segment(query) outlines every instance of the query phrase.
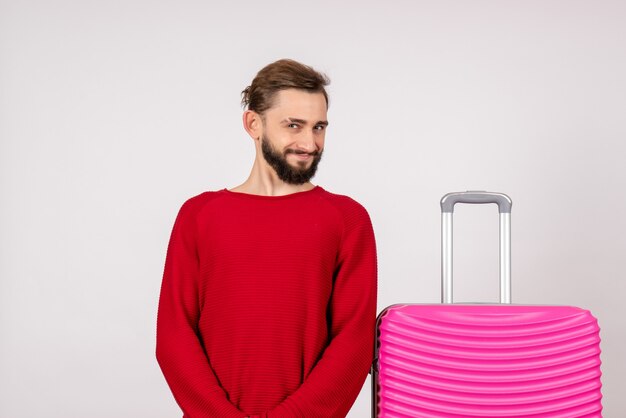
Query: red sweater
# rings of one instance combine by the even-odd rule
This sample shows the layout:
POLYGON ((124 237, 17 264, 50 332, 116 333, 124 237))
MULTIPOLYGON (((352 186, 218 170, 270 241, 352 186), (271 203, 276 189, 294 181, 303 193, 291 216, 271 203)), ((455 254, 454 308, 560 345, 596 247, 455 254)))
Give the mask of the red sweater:
POLYGON ((372 360, 376 309, 376 251, 373 231, 367 211, 351 198, 330 193, 318 186, 311 190, 278 197, 250 195, 223 190, 203 193, 187 201, 181 208, 173 228, 166 259, 157 320, 157 359, 176 400, 187 418, 243 417, 248 416, 322 418, 345 417, 361 388, 372 360))

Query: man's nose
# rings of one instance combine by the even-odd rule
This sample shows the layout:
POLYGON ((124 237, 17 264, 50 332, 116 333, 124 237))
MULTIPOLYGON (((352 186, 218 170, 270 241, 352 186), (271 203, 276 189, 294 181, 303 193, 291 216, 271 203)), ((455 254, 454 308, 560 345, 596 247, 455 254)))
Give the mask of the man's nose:
POLYGON ((309 153, 315 151, 317 146, 316 147, 315 137, 314 133, 310 131, 306 131, 301 133, 298 137, 296 144, 298 150, 304 151, 309 153))

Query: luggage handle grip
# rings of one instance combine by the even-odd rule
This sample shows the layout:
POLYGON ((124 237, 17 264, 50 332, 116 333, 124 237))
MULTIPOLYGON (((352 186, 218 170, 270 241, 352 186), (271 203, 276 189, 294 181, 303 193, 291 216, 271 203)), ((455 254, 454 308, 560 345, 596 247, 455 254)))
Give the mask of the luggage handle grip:
POLYGON ((455 203, 468 203, 473 204, 494 203, 498 205, 500 221, 499 233, 500 261, 500 303, 511 304, 511 235, 510 216, 512 201, 506 194, 480 191, 460 192, 448 193, 441 198, 442 220, 441 260, 442 270, 442 290, 441 299, 442 303, 453 303, 453 294, 452 290, 453 276, 452 262, 453 258, 453 249, 452 220, 455 203))
POLYGON ((511 211, 512 201, 508 196, 502 193, 497 193, 481 191, 469 191, 465 192, 455 192, 446 194, 441 200, 442 213, 454 213, 454 204, 459 203, 479 204, 492 203, 498 204, 499 213, 510 213, 511 211))

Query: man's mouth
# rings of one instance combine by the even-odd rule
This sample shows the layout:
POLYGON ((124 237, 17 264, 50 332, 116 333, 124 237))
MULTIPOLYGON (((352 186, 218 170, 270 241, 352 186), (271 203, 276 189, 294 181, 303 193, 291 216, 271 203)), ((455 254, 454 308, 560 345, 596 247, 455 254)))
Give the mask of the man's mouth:
POLYGON ((317 151, 309 152, 307 152, 299 150, 298 150, 289 149, 285 151, 285 156, 290 155, 288 154, 293 154, 297 156, 302 158, 307 157, 313 157, 319 154, 318 153, 317 151))

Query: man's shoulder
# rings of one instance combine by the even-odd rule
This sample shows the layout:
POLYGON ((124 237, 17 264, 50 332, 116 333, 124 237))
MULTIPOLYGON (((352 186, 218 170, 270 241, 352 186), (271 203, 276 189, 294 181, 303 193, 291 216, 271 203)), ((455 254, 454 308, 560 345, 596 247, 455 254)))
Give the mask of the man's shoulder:
POLYGON ((327 202, 333 206, 344 216, 349 215, 368 216, 367 211, 363 205, 353 198, 349 196, 341 194, 334 193, 324 189, 321 190, 323 191, 322 195, 327 202))
POLYGON ((332 193, 324 190, 324 197, 328 204, 333 207, 336 214, 341 223, 344 237, 359 231, 373 231, 372 222, 368 212, 363 205, 353 198, 349 196, 340 194, 332 193))
POLYGON ((187 199, 184 203, 186 205, 200 205, 209 201, 219 196, 223 190, 216 190, 214 191, 204 191, 187 199))
POLYGON ((188 216, 197 214, 204 207, 211 202, 216 200, 223 194, 223 190, 219 190, 215 191, 205 191, 198 194, 187 199, 182 205, 180 209, 180 213, 188 216))

